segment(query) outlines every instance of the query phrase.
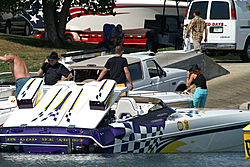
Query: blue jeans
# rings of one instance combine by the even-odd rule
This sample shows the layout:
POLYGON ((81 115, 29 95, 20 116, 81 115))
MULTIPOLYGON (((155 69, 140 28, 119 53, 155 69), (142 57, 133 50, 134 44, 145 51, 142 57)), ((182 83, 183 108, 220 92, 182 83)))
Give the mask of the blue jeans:
POLYGON ((26 78, 21 78, 16 81, 16 90, 15 97, 17 98, 18 95, 22 88, 28 80, 32 78, 33 77, 28 77, 26 78))
POLYGON ((207 89, 204 89, 196 88, 193 98, 193 107, 196 108, 204 108, 205 106, 206 101, 207 97, 207 89))

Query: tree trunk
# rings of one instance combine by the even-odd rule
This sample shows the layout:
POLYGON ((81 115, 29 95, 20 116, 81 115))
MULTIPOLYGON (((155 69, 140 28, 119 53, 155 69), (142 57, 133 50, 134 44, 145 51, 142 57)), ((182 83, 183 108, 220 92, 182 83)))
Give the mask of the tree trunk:
POLYGON ((62 42, 59 37, 57 30, 58 25, 57 24, 58 19, 56 18, 58 17, 56 11, 56 4, 50 1, 43 0, 42 2, 43 4, 44 22, 45 31, 47 34, 47 36, 48 40, 52 41, 52 42, 55 46, 56 47, 60 47, 62 42))
POLYGON ((63 6, 61 10, 58 24, 58 33, 59 37, 62 42, 64 41, 65 31, 67 20, 67 18, 69 13, 69 9, 71 4, 73 0, 65 0, 63 4, 63 6))

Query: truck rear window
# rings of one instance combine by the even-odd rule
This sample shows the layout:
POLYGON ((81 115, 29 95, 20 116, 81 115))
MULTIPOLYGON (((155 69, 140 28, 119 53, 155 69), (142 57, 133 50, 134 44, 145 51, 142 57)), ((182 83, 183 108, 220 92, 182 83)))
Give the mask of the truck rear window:
POLYGON ((188 19, 193 19, 194 15, 193 17, 193 10, 197 8, 200 10, 201 18, 206 19, 207 19, 207 13, 208 1, 204 1, 200 2, 194 2, 191 7, 189 13, 188 19))
POLYGON ((227 2, 217 1, 213 1, 215 2, 212 2, 210 15, 210 19, 230 19, 229 8, 229 3, 227 2))

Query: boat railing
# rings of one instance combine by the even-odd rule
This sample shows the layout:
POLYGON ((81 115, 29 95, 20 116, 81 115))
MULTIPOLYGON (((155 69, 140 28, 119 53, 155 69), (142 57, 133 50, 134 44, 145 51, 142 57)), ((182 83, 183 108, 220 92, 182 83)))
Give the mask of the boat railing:
MULTIPOLYGON (((0 73, 0 87, 6 87, 7 84, 7 86, 11 85, 14 85, 15 83, 14 77, 13 77, 12 72, 2 72, 4 73, 0 73), (10 80, 6 80, 9 79, 9 78, 14 78, 10 80)), ((32 77, 34 76, 38 76, 38 72, 29 72, 32 77)))
POLYGON ((6 110, 16 108, 16 106, 11 107, 1 108, 0 109, 1 110, 6 110))

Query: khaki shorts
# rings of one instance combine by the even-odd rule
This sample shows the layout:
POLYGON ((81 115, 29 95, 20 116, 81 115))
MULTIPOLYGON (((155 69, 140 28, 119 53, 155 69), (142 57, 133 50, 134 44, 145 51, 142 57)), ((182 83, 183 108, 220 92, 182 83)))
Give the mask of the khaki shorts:
POLYGON ((201 50, 201 44, 200 46, 201 40, 193 39, 194 50, 201 50))
MULTIPOLYGON (((121 84, 117 84, 116 87, 126 87, 126 84, 124 83, 119 83, 121 84)), ((125 92, 119 96, 125 96, 123 97, 127 96, 127 92, 125 92)))

